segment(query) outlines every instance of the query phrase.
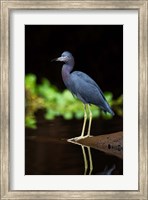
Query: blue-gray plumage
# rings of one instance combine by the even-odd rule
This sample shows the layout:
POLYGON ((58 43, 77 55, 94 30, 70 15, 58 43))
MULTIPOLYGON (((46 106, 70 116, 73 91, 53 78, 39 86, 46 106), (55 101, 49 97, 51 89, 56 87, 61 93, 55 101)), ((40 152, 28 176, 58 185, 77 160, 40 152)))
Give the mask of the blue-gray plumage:
POLYGON ((103 93, 100 88, 95 81, 86 74, 82 72, 78 71, 70 72, 73 70, 74 64, 74 58, 70 52, 66 51, 62 53, 61 57, 60 57, 54 60, 56 61, 60 61, 64 62, 62 69, 62 78, 66 87, 72 92, 72 94, 82 101, 84 105, 84 120, 81 137, 77 138, 79 139, 83 137, 84 137, 84 133, 87 115, 86 110, 86 103, 88 106, 89 111, 90 115, 90 118, 89 123, 88 132, 87 136, 90 136, 90 132, 92 116, 89 105, 92 104, 93 104, 100 107, 104 112, 108 112, 113 115, 114 115, 114 112, 113 112, 103 94, 103 93))

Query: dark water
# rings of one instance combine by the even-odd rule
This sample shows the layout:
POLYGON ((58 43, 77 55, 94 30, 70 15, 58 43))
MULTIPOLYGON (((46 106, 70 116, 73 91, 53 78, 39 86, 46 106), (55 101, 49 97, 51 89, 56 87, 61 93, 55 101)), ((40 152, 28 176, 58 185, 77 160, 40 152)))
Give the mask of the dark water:
MULTIPOLYGON (((85 147, 84 149, 79 145, 74 144, 67 142, 67 138, 75 137, 80 135, 82 126, 83 120, 74 120, 66 121, 62 118, 57 118, 52 121, 48 121, 44 120, 41 116, 38 116, 38 128, 35 130, 30 129, 26 129, 25 146, 25 174, 28 175, 78 175, 89 174, 89 173, 93 175, 98 174, 102 174, 123 175, 123 160, 115 156, 109 155, 101 151, 90 148, 85 147), (90 171, 91 163, 93 166, 91 173, 90 171), (91 157, 92 163, 89 162, 91 157), (87 171, 85 168, 88 164, 87 171)), ((123 123, 122 118, 114 117, 114 119, 110 120, 97 119, 93 120, 91 132, 92 135, 98 135, 105 134, 122 130, 122 125, 123 123)))

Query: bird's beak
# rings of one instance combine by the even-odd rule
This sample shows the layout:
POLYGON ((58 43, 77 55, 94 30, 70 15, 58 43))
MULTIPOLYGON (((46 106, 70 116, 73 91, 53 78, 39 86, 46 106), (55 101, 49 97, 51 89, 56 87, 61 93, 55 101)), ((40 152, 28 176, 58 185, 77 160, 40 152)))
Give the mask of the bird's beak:
POLYGON ((52 59, 51 62, 56 61, 64 61, 63 57, 57 57, 59 58, 52 59))
POLYGON ((52 61, 50 62, 57 61, 57 58, 55 58, 51 60, 52 61))
POLYGON ((63 57, 59 57, 55 60, 58 61, 64 61, 65 58, 63 57))

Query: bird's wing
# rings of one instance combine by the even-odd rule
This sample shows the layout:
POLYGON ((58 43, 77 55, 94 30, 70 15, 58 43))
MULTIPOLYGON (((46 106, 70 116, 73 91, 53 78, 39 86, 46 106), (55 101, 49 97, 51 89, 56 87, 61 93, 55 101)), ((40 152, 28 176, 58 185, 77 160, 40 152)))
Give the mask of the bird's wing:
POLYGON ((98 88, 99 91, 102 96, 102 97, 106 102, 106 100, 102 91, 98 85, 91 77, 84 73, 80 71, 75 71, 71 74, 78 76, 79 78, 80 79, 85 81, 93 86, 97 86, 95 87, 98 88))
POLYGON ((95 106, 100 106, 106 113, 106 111, 112 113, 113 113, 103 94, 103 93, 99 87, 93 79, 92 79, 86 74, 82 72, 78 72, 76 71, 71 74, 71 79, 70 88, 69 88, 73 94, 75 94, 82 102, 97 105, 95 106))

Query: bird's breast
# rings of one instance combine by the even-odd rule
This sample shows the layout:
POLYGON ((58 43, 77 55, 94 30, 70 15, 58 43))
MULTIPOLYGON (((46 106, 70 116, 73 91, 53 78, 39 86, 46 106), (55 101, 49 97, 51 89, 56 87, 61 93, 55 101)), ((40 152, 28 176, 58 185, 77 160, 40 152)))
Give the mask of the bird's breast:
POLYGON ((69 88, 70 80, 70 74, 69 73, 62 70, 62 78, 64 83, 67 88, 69 88))

